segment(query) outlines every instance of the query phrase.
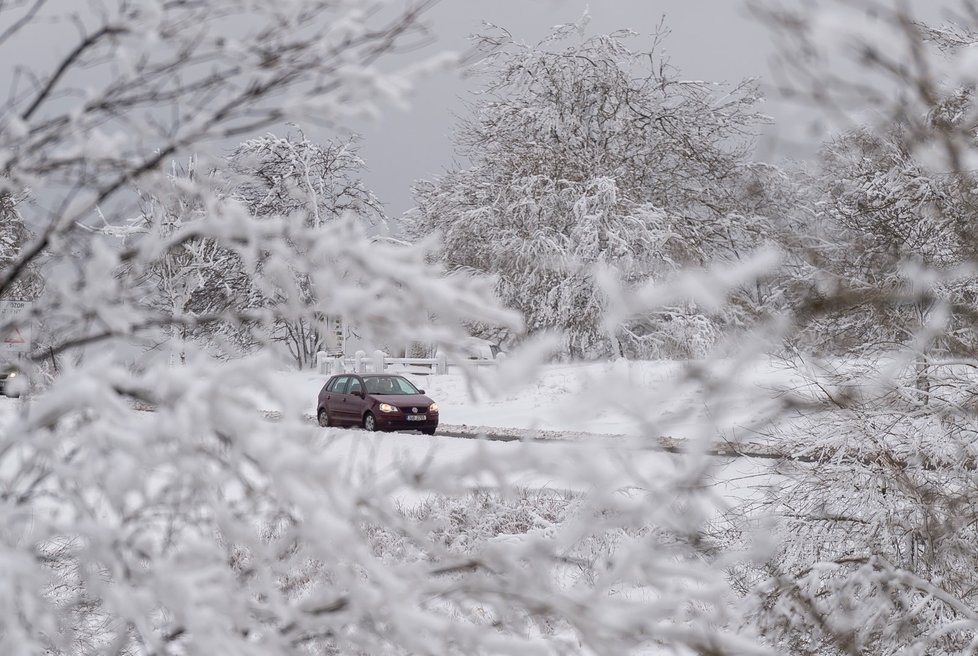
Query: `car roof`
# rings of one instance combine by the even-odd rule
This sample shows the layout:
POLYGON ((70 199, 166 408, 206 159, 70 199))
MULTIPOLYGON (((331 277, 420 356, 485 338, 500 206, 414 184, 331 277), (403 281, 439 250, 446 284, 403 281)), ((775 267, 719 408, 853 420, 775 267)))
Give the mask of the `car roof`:
POLYGON ((347 373, 333 374, 330 379, 338 378, 342 376, 357 376, 362 378, 379 377, 403 377, 402 375, 393 373, 363 373, 363 374, 352 372, 347 373))

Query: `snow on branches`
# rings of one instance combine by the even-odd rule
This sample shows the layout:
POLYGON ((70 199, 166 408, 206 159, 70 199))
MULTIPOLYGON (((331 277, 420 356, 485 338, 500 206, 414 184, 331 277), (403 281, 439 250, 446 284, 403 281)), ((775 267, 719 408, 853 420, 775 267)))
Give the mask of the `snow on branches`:
POLYGON ((976 29, 974 4, 964 1, 956 23, 934 27, 917 20, 908 4, 833 0, 818 4, 756 3, 782 47, 779 80, 791 96, 819 110, 819 120, 839 130, 826 141, 809 187, 807 245, 797 250, 809 288, 795 299, 787 336, 797 338, 799 328, 820 337, 822 359, 794 351, 812 397, 828 406, 821 412, 802 412, 770 431, 772 440, 805 462, 788 463, 779 469, 785 476, 766 491, 764 528, 782 541, 775 556, 745 575, 746 588, 756 603, 750 619, 781 650, 801 654, 960 654, 974 652, 978 630, 975 592, 975 451, 976 283, 978 235, 975 228, 976 78, 973 64, 976 29))
POLYGON ((283 138, 270 134, 242 142, 229 157, 235 197, 243 201, 255 215, 299 215, 308 225, 320 225, 350 212, 370 225, 381 222, 385 219, 380 203, 364 185, 360 177, 365 165, 357 152, 355 140, 313 143, 300 132, 283 138))
MULTIPOLYGON (((142 347, 220 327, 252 329, 261 341, 282 321, 314 320, 317 313, 337 313, 376 343, 416 340, 434 343, 451 355, 464 352, 466 323, 522 330, 521 317, 495 303, 491 281, 429 263, 423 249, 376 240, 348 210, 371 213, 377 206, 350 175, 337 191, 327 175, 332 156, 351 174, 360 164, 345 145, 316 146, 277 138, 246 142, 239 160, 268 162, 238 195, 211 171, 221 159, 207 153, 291 119, 332 124, 402 96, 412 76, 382 72, 384 56, 423 32, 420 20, 429 3, 299 0, 281 2, 110 0, 78 3, 0 2, 0 60, 19 70, 0 109, 0 176, 6 188, 30 188, 35 202, 21 209, 36 234, 1 263, 0 298, 43 263, 48 283, 34 301, 34 316, 44 318, 45 346, 21 360, 37 391, 0 420, 0 653, 120 654, 335 654, 620 653, 660 646, 717 654, 762 652, 732 630, 731 599, 719 573, 724 564, 701 538, 713 506, 702 484, 704 470, 665 463, 635 471, 627 453, 608 452, 603 445, 536 450, 529 445, 452 460, 391 458, 384 467, 355 464, 361 437, 317 430, 303 417, 313 397, 277 387, 270 373, 279 362, 264 347, 253 357, 220 360, 182 340, 179 362, 142 347), (588 492, 532 529, 473 543, 463 552, 446 543, 444 522, 401 505, 431 496, 444 507, 489 481, 495 488, 494 513, 505 518, 522 511, 511 497, 520 481, 536 478, 588 492), (26 61, 17 44, 42 37, 56 47, 44 58, 26 61), (274 419, 260 413, 261 402, 281 409, 274 419), (195 155, 190 172, 168 168, 195 155)), ((565 202, 581 222, 580 247, 586 256, 595 239, 623 254, 635 246, 601 230, 624 185, 595 177, 565 202)), ((0 327, 4 331, 32 320, 22 315, 0 327)))
MULTIPOLYGON (((364 185, 360 176, 365 165, 357 153, 354 139, 313 144, 301 132, 281 138, 270 134, 242 142, 231 155, 225 168, 233 196, 244 203, 254 216, 285 216, 308 227, 321 227, 328 222, 344 218, 362 222, 366 226, 384 226, 385 215, 379 202, 364 185)), ((273 335, 274 339, 285 344, 291 356, 300 368, 314 367, 317 351, 335 350, 336 345, 327 343, 330 337, 327 319, 307 279, 301 277, 296 280, 304 303, 310 310, 302 314, 276 320, 273 335)))
POLYGON ((597 265, 615 270, 626 287, 648 279, 663 280, 682 267, 734 260, 763 242, 765 220, 747 189, 762 181, 747 159, 752 136, 761 120, 753 108, 758 95, 750 81, 734 87, 683 80, 658 54, 629 49, 629 32, 579 39, 568 26, 535 46, 517 44, 504 30, 482 36, 481 43, 492 48, 478 69, 488 82, 473 104, 474 117, 463 122, 455 141, 472 166, 416 185, 417 208, 408 218, 408 233, 417 236, 439 231, 444 244, 439 256, 450 269, 469 269, 497 275, 501 300, 524 313, 529 330, 558 329, 565 332, 567 354, 590 357, 612 354, 702 354, 713 342, 718 329, 734 320, 729 316, 709 316, 688 302, 607 331, 601 324, 603 297, 592 276, 597 265))

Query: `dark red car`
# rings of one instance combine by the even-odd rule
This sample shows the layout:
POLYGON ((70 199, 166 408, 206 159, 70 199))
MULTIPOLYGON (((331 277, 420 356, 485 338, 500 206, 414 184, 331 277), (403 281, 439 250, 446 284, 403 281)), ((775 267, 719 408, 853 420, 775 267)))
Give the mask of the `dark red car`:
POLYGON ((430 435, 434 434, 438 425, 438 405, 403 376, 388 374, 338 374, 329 379, 318 395, 317 415, 320 426, 360 425, 368 431, 385 430, 417 430, 430 435))

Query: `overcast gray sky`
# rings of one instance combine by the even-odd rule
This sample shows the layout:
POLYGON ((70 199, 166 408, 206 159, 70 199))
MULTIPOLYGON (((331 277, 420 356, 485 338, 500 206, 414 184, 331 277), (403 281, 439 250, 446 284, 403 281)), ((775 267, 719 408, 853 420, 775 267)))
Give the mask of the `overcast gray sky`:
MULTIPOLYGON (((567 0, 441 0, 429 16, 439 40, 432 50, 464 50, 468 44, 467 35, 480 30, 483 20, 505 27, 518 39, 533 43, 544 37, 554 24, 575 22, 587 8, 591 16, 589 33, 594 34, 625 28, 650 36, 664 15, 671 34, 663 45, 673 64, 685 78, 735 82, 746 77, 766 76, 772 51, 763 28, 752 21, 740 0, 609 0, 599 1, 567 0)), ((456 115, 465 112, 462 100, 479 82, 446 72, 429 78, 419 86, 408 111, 389 110, 379 123, 355 126, 365 137, 361 152, 370 170, 366 179, 393 217, 412 207, 410 188, 414 180, 443 172, 453 164, 451 134, 456 115)))
MULTIPOLYGON (((481 30, 484 20, 508 29, 518 40, 534 43, 545 37, 553 25, 577 21, 587 8, 591 16, 590 35, 626 28, 643 35, 652 35, 663 17, 670 34, 664 43, 664 51, 684 78, 734 83, 751 76, 769 81, 774 49, 766 29, 750 16, 743 0, 518 0, 441 0, 427 16, 438 41, 411 59, 448 50, 465 51, 471 46, 468 36, 481 30)), ((420 82, 407 111, 388 107, 379 122, 350 125, 363 136, 361 153, 368 166, 366 181, 395 218, 413 205, 410 189, 415 180, 434 176, 452 167, 455 155, 451 138, 457 115, 467 113, 463 102, 482 81, 445 71, 420 82)), ((797 106, 769 99, 759 109, 773 117, 775 123, 764 133, 756 156, 773 162, 783 155, 800 156, 812 151, 815 138, 804 136, 813 114, 801 112, 797 106)), ((50 37, 45 43, 24 43, 25 54, 33 63, 62 55, 52 44, 60 44, 60 32, 75 33, 67 26, 52 26, 50 37)), ((941 8, 955 4, 955 0, 904 0, 917 16, 933 21, 944 13, 941 8)), ((9 66, 0 71, 0 83, 9 84, 9 70, 9 66)), ((325 137, 311 126, 304 126, 310 136, 325 137)), ((813 2, 817 0, 781 0, 785 2, 813 2)))
MULTIPOLYGON (((665 52, 684 78, 733 83, 749 77, 760 78, 762 86, 771 79, 771 66, 775 51, 765 27, 751 17, 743 0, 499 0, 442 0, 428 16, 439 41, 428 51, 465 50, 469 44, 467 36, 480 30, 484 20, 504 27, 520 40, 533 43, 543 38, 554 24, 575 22, 587 9, 591 16, 590 35, 625 28, 651 36, 663 16, 670 35, 665 42, 665 52)), ((450 137, 458 114, 465 114, 463 100, 480 82, 475 79, 462 79, 458 74, 445 72, 427 79, 419 86, 408 111, 389 109, 379 123, 353 126, 364 138, 361 152, 369 168, 366 181, 386 205, 389 216, 396 217, 413 205, 410 190, 413 181, 441 173, 452 166, 454 153, 450 137)), ((812 152, 817 142, 811 130, 814 114, 766 93, 768 100, 759 108, 775 120, 759 141, 757 158, 774 162, 785 156, 803 157, 812 152)), ((931 22, 945 17, 945 7, 955 4, 952 0, 905 0, 916 16, 931 22)))

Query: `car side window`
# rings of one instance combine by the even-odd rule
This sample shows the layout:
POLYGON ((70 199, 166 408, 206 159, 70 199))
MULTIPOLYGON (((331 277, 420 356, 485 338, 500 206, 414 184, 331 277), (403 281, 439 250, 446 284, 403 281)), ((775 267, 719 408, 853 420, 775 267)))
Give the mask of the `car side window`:
POLYGON ((333 382, 328 386, 328 391, 335 393, 341 393, 346 386, 350 377, 348 376, 340 376, 333 380, 333 382))
POLYGON ((349 388, 347 391, 347 394, 351 394, 355 391, 358 390, 362 392, 362 387, 361 383, 359 379, 355 377, 351 377, 351 380, 349 388))

